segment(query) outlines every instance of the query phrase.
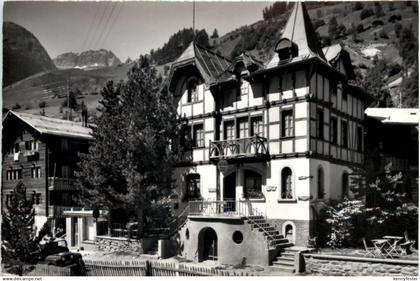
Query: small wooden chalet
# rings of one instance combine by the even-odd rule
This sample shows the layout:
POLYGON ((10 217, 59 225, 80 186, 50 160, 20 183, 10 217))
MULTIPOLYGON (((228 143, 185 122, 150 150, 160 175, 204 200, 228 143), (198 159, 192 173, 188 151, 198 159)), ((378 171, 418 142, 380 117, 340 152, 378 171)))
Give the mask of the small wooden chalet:
POLYGON ((13 189, 20 180, 27 187, 27 194, 33 201, 36 213, 35 224, 39 229, 47 220, 51 220, 53 226, 64 228, 65 220, 63 216, 63 210, 77 205, 74 199, 79 191, 75 184, 75 176, 74 172, 78 170, 79 152, 87 153, 89 143, 92 139, 91 130, 87 125, 86 118, 84 123, 79 123, 20 112, 9 111, 3 119, 2 160, 2 175, 1 190, 2 206, 6 206, 13 195, 13 189))

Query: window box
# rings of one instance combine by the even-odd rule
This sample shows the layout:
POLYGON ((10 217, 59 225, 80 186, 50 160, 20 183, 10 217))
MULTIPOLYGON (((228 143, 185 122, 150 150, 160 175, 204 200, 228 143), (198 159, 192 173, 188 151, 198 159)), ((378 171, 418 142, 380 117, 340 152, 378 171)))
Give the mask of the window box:
POLYGON ((297 203, 297 199, 296 198, 286 199, 278 198, 277 201, 279 203, 297 203))
POLYGON ((28 151, 24 151, 23 155, 26 157, 34 157, 39 156, 39 152, 35 150, 26 150, 28 151))

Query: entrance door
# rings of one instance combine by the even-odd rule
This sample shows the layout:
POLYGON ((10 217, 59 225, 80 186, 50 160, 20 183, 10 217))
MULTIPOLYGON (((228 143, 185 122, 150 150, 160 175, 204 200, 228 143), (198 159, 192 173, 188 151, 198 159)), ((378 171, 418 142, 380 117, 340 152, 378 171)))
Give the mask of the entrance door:
POLYGON ((78 218, 76 217, 72 217, 71 221, 72 227, 72 233, 71 246, 73 247, 77 247, 78 245, 78 218))
POLYGON ((223 193, 223 199, 224 201, 228 201, 224 206, 224 212, 228 212, 235 211, 236 190, 236 173, 231 173, 231 174, 224 178, 223 193))
POLYGON ((210 260, 216 260, 218 259, 218 255, 217 251, 218 247, 217 235, 215 231, 211 228, 206 228, 205 230, 201 231, 199 239, 201 248, 201 256, 199 260, 201 261, 210 260))

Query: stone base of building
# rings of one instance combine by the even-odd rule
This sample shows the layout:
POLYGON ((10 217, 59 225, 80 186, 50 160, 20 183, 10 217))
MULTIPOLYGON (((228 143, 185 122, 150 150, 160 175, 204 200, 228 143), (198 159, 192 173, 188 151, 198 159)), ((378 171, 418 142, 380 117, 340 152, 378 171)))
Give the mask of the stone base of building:
POLYGON ((312 221, 306 220, 298 220, 276 219, 266 219, 272 225, 286 238, 292 243, 297 246, 306 247, 308 243, 309 238, 311 238, 310 227, 312 221))
POLYGON ((125 252, 129 253, 142 254, 146 252, 152 248, 157 241, 157 239, 153 238, 146 238, 139 240, 135 239, 131 239, 123 237, 98 236, 97 236, 96 235, 95 245, 97 250, 101 251, 110 252, 125 252))
POLYGON ((212 260, 216 261, 220 264, 233 265, 243 264, 267 266, 270 265, 272 259, 278 254, 276 250, 272 250, 268 249, 264 234, 253 228, 240 217, 234 218, 198 217, 193 218, 189 218, 187 222, 179 232, 181 241, 180 245, 182 256, 189 260, 196 262, 201 262, 207 260, 212 260))

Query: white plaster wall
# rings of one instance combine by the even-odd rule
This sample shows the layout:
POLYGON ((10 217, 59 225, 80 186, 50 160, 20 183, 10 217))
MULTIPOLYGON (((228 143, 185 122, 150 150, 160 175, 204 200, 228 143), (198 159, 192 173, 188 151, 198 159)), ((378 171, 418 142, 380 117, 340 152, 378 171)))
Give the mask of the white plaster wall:
POLYGON ((189 167, 182 167, 176 168, 173 174, 173 179, 175 182, 176 190, 179 196, 180 201, 184 198, 186 190, 186 175, 192 173, 196 173, 200 174, 200 183, 201 187, 200 192, 204 200, 216 200, 216 165, 200 165, 189 167))
POLYGON ((346 172, 350 174, 352 171, 350 167, 344 165, 332 163, 322 160, 314 159, 310 159, 310 172, 313 177, 311 180, 311 194, 314 199, 317 199, 318 167, 322 166, 324 173, 324 187, 325 193, 324 199, 341 199, 342 195, 342 175, 346 172))

